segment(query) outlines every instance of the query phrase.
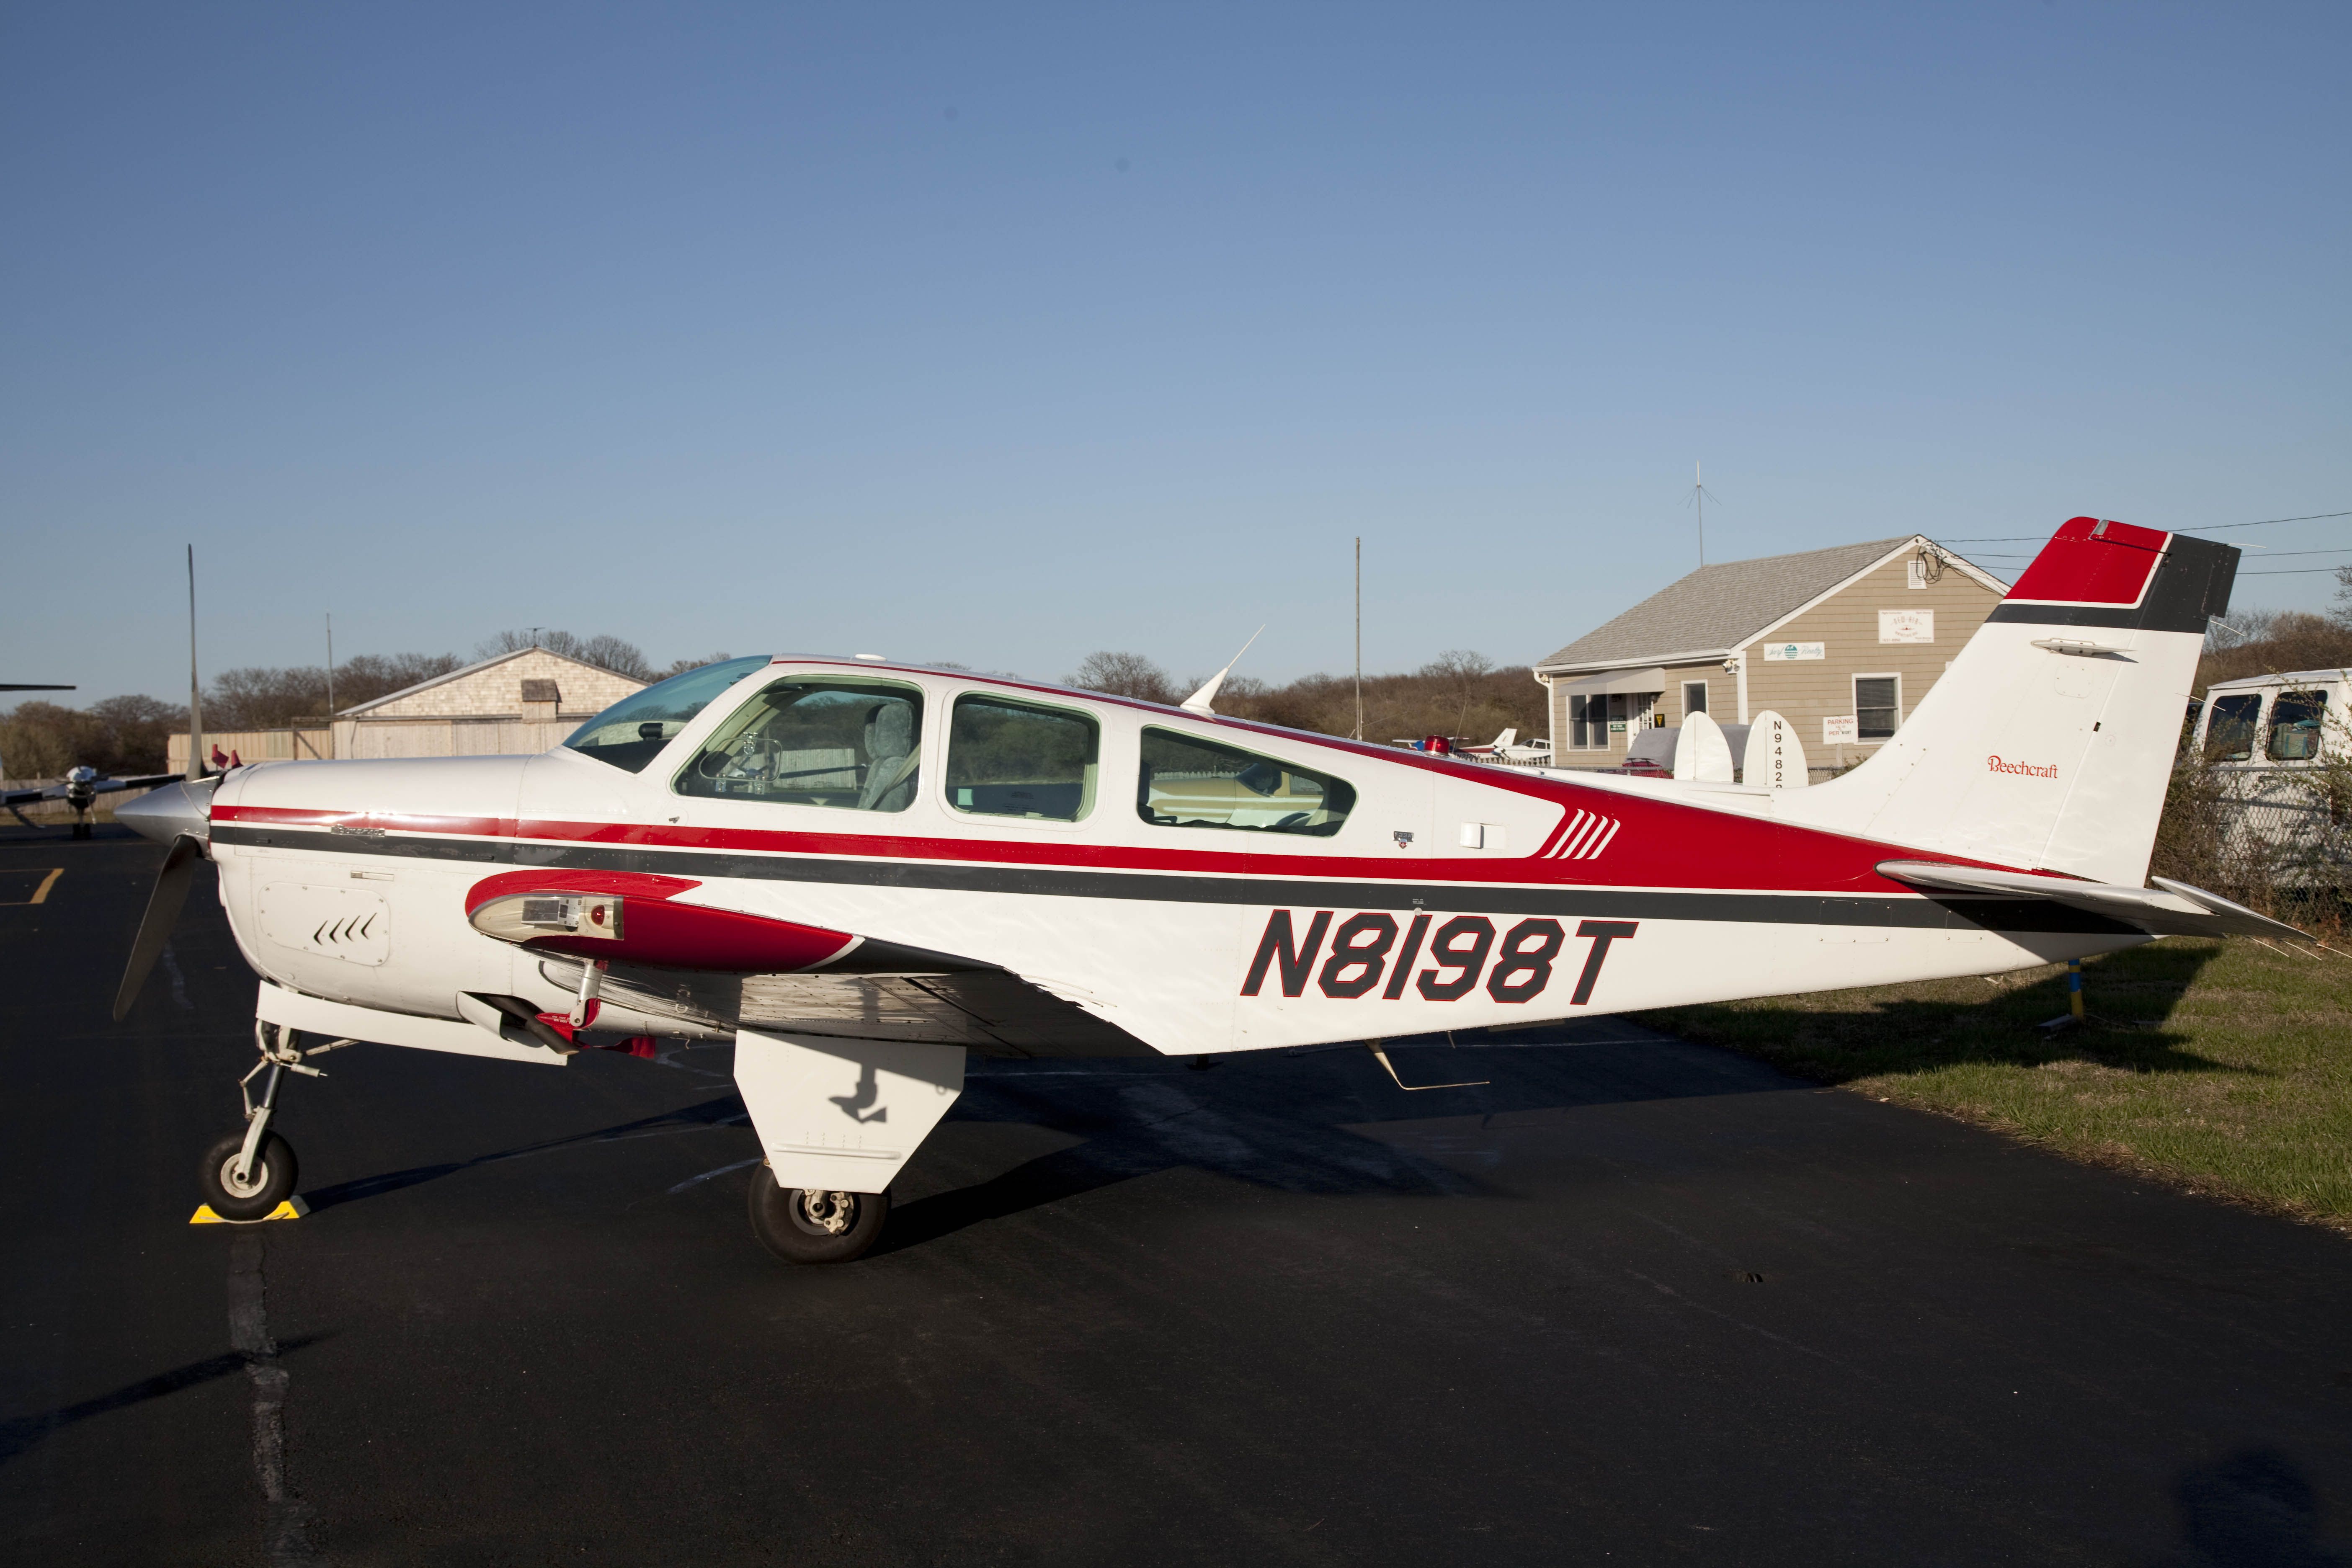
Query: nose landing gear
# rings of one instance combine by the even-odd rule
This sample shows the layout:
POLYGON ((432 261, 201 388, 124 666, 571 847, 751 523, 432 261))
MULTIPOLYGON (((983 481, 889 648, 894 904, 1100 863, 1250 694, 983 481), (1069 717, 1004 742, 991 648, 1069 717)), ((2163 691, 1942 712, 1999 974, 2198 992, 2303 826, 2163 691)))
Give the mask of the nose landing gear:
POLYGON ((304 1065, 303 1058, 341 1047, 353 1042, 341 1039, 304 1051, 295 1045, 296 1034, 290 1028, 257 1021, 255 1034, 261 1058, 239 1083, 247 1125, 244 1131, 226 1135, 205 1149, 197 1174, 206 1205, 222 1218, 233 1221, 256 1221, 265 1218, 293 1194, 299 1169, 291 1146, 270 1128, 286 1073, 321 1078, 322 1070, 304 1065), (254 1102, 251 1083, 266 1070, 268 1075, 259 1104, 254 1102))

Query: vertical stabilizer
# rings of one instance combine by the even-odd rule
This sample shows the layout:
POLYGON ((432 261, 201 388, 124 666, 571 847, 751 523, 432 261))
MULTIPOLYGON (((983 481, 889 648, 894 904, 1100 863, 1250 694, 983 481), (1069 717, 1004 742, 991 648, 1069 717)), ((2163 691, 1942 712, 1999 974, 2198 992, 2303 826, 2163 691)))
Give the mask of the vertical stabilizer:
POLYGON ((1894 737, 1865 763, 1836 780, 1785 797, 1779 813, 1786 819, 2014 868, 2053 870, 2133 887, 2143 882, 2209 617, 2226 612, 2240 551, 2215 542, 2083 517, 2063 524, 1894 737))

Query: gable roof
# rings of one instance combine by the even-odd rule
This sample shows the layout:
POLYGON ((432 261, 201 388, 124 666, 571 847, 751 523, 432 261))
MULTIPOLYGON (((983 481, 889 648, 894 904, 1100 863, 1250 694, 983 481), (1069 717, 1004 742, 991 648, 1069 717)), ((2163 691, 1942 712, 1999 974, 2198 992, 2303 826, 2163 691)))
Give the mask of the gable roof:
MULTIPOLYGON (((1729 653, 1808 604, 1922 541, 1916 534, 1813 551, 1703 566, 1538 663, 1538 668, 1657 661, 1675 656, 1707 657, 1729 653)), ((1992 580, 1945 550, 1945 558, 1992 587, 1992 580)))
POLYGON ((338 718, 354 718, 422 692, 464 679, 515 659, 536 654, 591 671, 600 677, 626 680, 640 688, 646 683, 536 645, 499 654, 365 702, 341 709, 334 716, 338 718))

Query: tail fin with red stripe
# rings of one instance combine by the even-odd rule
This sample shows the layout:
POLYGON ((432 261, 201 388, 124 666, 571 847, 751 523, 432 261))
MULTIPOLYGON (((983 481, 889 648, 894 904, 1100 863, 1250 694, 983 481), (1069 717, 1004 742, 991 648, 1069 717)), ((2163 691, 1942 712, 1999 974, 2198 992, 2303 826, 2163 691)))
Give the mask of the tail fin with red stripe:
POLYGON ((2210 542, 2080 516, 2062 526, 1892 739, 1858 768, 1821 786, 1785 796, 1787 816, 1839 831, 2022 869, 2054 870, 2137 887, 2144 880, 2209 617, 2226 612, 2240 551, 2210 542))

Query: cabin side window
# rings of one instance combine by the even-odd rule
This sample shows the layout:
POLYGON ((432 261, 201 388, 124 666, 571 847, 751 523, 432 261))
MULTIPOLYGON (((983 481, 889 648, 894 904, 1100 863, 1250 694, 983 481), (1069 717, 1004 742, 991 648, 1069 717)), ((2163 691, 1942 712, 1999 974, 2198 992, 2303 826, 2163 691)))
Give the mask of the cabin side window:
POLYGON ((922 712, 921 689, 899 683, 797 676, 769 684, 711 736, 676 780, 679 795, 880 812, 901 812, 911 804, 917 792, 922 712))
POLYGON ((970 693, 955 700, 945 770, 948 799, 956 809, 971 814, 1075 822, 1087 816, 1093 804, 1098 766, 1099 730, 1095 720, 1084 712, 970 693))
POLYGON ((2242 762, 2250 761, 2262 700, 2259 693, 2240 693, 2212 698, 2204 752, 2209 762, 2242 762))
POLYGON ((2312 761, 2321 756, 2327 693, 2323 690, 2281 692, 2273 701, 2267 749, 2269 758, 2280 761, 2312 761))
POLYGON ((1167 730, 1143 729, 1137 807, 1142 819, 1153 825, 1274 832, 1328 837, 1339 831, 1355 804, 1355 790, 1341 780, 1246 751, 1167 730))

